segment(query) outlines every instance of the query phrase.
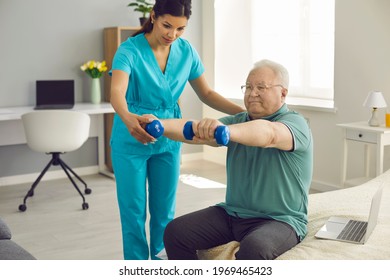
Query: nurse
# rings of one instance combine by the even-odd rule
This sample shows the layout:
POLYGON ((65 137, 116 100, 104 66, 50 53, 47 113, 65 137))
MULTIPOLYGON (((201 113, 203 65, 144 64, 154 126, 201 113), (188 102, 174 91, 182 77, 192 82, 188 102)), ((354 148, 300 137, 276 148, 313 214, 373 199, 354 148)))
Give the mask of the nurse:
POLYGON ((145 125, 152 120, 147 115, 153 115, 160 119, 181 118, 181 113, 178 101, 188 81, 201 101, 213 108, 228 114, 235 114, 245 109, 225 99, 209 87, 204 76, 204 67, 197 52, 187 40, 180 38, 187 26, 191 13, 191 0, 157 0, 148 20, 142 28, 118 48, 112 63, 111 103, 116 112, 113 125, 111 141, 113 167, 116 180, 118 201, 121 221, 124 258, 133 260, 158 259, 157 254, 164 249, 163 235, 166 225, 174 218, 176 191, 180 168, 180 152, 181 144, 164 137, 156 139, 144 130, 145 125), (145 226, 148 210, 150 219, 149 226, 150 237, 147 236, 145 226))

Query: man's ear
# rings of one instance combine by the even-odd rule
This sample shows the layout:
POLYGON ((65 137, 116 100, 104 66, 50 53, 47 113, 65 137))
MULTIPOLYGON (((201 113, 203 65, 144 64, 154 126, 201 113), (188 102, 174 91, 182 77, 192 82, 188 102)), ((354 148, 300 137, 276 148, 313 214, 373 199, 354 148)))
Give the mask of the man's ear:
POLYGON ((284 97, 286 97, 288 93, 288 89, 284 88, 282 88, 281 94, 282 92, 282 97, 286 98, 284 97))
POLYGON ((284 102, 288 93, 288 89, 284 88, 282 88, 281 93, 282 96, 281 97, 282 102, 284 102))

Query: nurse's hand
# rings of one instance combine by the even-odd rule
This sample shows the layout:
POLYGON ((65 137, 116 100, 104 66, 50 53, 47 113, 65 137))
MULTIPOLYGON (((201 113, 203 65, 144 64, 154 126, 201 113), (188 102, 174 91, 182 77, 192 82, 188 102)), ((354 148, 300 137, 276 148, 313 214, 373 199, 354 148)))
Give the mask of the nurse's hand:
POLYGON ((141 116, 150 120, 146 123, 149 123, 154 120, 158 120, 158 118, 152 114, 145 114, 141 116))
POLYGON ((146 144, 155 142, 156 140, 155 138, 146 132, 144 128, 147 123, 151 122, 154 119, 150 117, 141 116, 134 114, 130 113, 126 118, 124 121, 128 129, 130 134, 137 140, 143 144, 147 145, 146 144))

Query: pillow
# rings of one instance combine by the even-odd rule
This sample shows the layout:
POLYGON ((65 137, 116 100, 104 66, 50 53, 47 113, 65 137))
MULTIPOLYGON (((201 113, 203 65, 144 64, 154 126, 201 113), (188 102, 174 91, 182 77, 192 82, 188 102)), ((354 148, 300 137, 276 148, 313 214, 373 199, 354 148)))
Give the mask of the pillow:
POLYGON ((11 232, 9 228, 1 218, 0 219, 0 240, 3 239, 11 239, 11 232))
POLYGON ((0 253, 0 263, 1 261, 2 260, 35 260, 37 259, 33 256, 23 248, 11 240, 3 240, 2 242, 1 240, 0 253))

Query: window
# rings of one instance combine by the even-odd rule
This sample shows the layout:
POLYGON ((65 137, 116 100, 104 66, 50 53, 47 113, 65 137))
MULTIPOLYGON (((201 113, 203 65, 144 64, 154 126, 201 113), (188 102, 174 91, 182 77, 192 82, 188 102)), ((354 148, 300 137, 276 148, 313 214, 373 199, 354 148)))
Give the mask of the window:
POLYGON ((264 58, 276 61, 284 65, 290 73, 290 83, 287 103, 298 105, 306 105, 333 108, 334 61, 334 26, 335 0, 330 0, 215 0, 214 5, 215 35, 215 89, 226 97, 243 99, 239 87, 244 83, 249 69, 253 68, 253 63, 264 58))

